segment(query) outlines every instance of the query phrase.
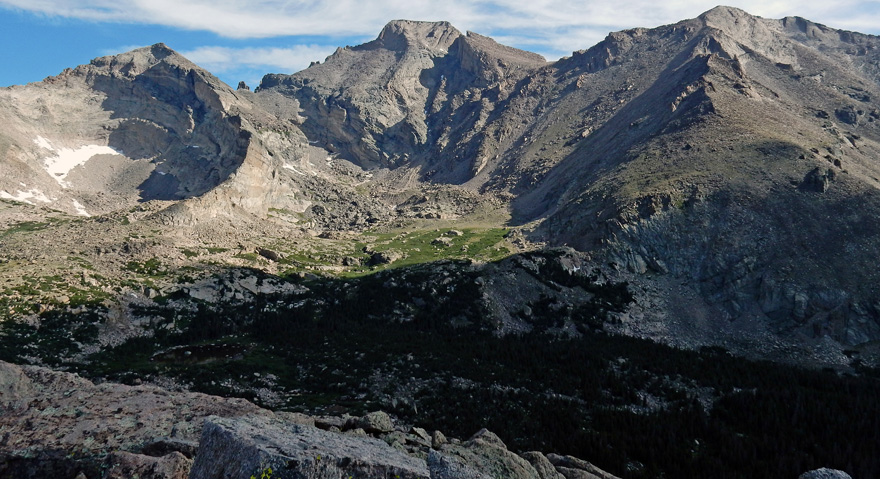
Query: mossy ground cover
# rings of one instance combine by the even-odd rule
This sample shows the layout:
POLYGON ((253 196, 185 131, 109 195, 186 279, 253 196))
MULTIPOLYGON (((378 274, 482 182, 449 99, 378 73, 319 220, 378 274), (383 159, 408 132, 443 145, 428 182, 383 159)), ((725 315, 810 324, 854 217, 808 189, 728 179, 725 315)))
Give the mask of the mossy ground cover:
MULTIPOLYGON (((502 228, 474 228, 437 228, 405 231, 369 232, 354 238, 342 240, 315 239, 299 243, 289 243, 279 242, 269 245, 269 249, 280 251, 284 255, 281 264, 290 267, 287 272, 319 271, 337 275, 343 277, 358 277, 386 269, 410 266, 444 260, 465 260, 486 262, 498 260, 512 254, 512 249, 504 239, 509 230, 502 228), (393 261, 377 264, 371 262, 371 255, 385 252, 393 261), (347 263, 342 263, 344 258, 350 259, 347 263)), ((254 261, 258 259, 255 253, 236 256, 254 261)))
POLYGON ((470 228, 454 229, 449 228, 405 233, 385 233, 377 236, 372 248, 376 252, 398 251, 404 254, 403 258, 392 263, 393 267, 407 266, 445 259, 466 259, 484 261, 491 261, 503 258, 511 253, 503 243, 508 230, 501 228, 492 228, 486 229, 470 228))
POLYGON ((38 231, 42 230, 49 226, 49 223, 45 222, 24 221, 12 225, 8 228, 0 232, 0 235, 4 236, 13 235, 19 233, 24 233, 38 231))
POLYGON ((90 308, 100 304, 112 296, 98 287, 90 287, 75 284, 68 279, 59 275, 46 275, 44 276, 24 276, 17 278, 15 282, 0 289, 0 321, 11 320, 18 320, 26 316, 41 313, 41 310, 52 309, 66 310, 83 306, 90 308))
POLYGON ((0 332, 0 359, 21 364, 27 364, 34 361, 56 367, 61 366, 68 367, 75 366, 70 359, 81 352, 84 345, 93 343, 97 340, 98 326, 103 320, 106 307, 92 303, 86 311, 79 313, 58 309, 51 310, 40 313, 38 322, 28 322, 12 319, 3 320, 0 332))

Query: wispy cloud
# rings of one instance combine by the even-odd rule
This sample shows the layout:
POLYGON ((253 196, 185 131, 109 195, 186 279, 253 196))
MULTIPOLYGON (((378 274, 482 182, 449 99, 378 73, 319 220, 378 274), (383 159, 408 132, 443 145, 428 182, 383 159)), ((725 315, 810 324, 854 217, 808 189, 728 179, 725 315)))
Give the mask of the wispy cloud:
MULTIPOLYGON (((108 21, 160 25, 199 31, 208 31, 224 37, 241 39, 298 36, 374 36, 388 20, 399 18, 426 20, 448 20, 460 29, 505 38, 542 53, 551 55, 590 47, 610 31, 634 27, 651 27, 693 17, 715 6, 718 0, 694 1, 619 0, 615 2, 555 0, 500 0, 482 1, 448 0, 441 2, 422 0, 254 0, 247 2, 236 0, 0 0, 0 6, 38 13, 55 17, 68 17, 100 22, 108 21)), ((808 0, 804 1, 742 0, 736 6, 753 14, 771 18, 796 15, 835 27, 876 33, 880 32, 880 3, 875 0, 808 0)), ((269 53, 281 55, 282 60, 272 60, 258 51, 249 52, 281 68, 303 64, 300 58, 316 53, 325 54, 323 47, 309 46, 300 49, 286 49, 269 53)), ((193 51, 207 59, 223 65, 223 58, 255 64, 247 55, 231 51, 210 50, 206 48, 193 51)))
POLYGON ((189 59, 212 72, 223 73, 240 69, 257 67, 268 68, 273 72, 282 73, 291 73, 306 68, 313 61, 322 61, 335 50, 336 46, 312 45, 297 45, 287 48, 270 47, 266 48, 236 48, 212 46, 205 46, 181 53, 189 59))

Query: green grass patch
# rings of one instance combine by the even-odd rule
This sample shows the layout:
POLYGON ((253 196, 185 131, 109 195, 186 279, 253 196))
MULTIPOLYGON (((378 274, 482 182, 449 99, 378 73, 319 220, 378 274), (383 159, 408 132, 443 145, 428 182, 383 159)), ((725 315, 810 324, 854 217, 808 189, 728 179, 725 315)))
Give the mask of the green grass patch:
POLYGON ((254 253, 239 253, 234 256, 235 258, 242 259, 255 263, 259 263, 260 262, 259 258, 260 258, 258 254, 254 253))
POLYGON ((26 221, 22 222, 16 223, 0 233, 0 237, 9 236, 21 233, 29 233, 44 230, 50 226, 50 222, 45 222, 26 221))
POLYGON ((163 266, 158 258, 152 258, 144 262, 130 261, 125 265, 124 269, 128 271, 143 275, 152 276, 154 277, 163 276, 169 271, 163 266))

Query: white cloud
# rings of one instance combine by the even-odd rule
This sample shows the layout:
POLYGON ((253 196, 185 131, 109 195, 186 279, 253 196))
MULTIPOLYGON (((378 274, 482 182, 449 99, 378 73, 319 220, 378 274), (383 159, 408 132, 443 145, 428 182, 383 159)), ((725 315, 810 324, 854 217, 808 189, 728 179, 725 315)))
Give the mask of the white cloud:
POLYGON ((215 73, 224 73, 249 68, 259 67, 279 73, 291 73, 307 68, 312 61, 322 61, 335 50, 337 46, 309 45, 296 45, 286 48, 269 47, 265 48, 235 48, 212 46, 199 47, 193 50, 180 52, 187 58, 204 68, 215 73))
POLYGON ((402 18, 433 20, 460 18, 463 12, 467 18, 472 8, 460 0, 439 4, 423 0, 339 0, 334 2, 298 0, 258 0, 247 2, 235 0, 0 0, 0 5, 48 15, 99 21, 111 21, 156 24, 195 30, 206 30, 229 38, 261 38, 294 35, 334 35, 375 34, 389 19, 402 18))
MULTIPOLYGON (((400 18, 419 20, 448 20, 461 30, 472 30, 486 35, 524 40, 522 44, 540 52, 567 52, 590 47, 610 31, 634 27, 652 27, 694 17, 716 5, 718 0, 694 1, 619 0, 615 2, 556 0, 498 0, 484 1, 448 0, 441 2, 422 0, 255 0, 247 2, 236 0, 0 0, 0 5, 48 15, 92 20, 154 24, 211 32, 230 38, 262 38, 282 36, 317 35, 343 36, 352 35, 373 36, 390 20, 400 18)), ((835 2, 824 0, 789 1, 767 0, 741 0, 736 6, 756 15, 772 18, 795 15, 834 27, 880 34, 880 9, 876 0, 842 0, 835 2)), ((303 63, 295 58, 309 55, 311 46, 306 49, 276 52, 284 56, 281 67, 303 63)), ((236 57, 240 62, 247 59, 233 52, 198 51, 222 63, 222 58, 236 57)))

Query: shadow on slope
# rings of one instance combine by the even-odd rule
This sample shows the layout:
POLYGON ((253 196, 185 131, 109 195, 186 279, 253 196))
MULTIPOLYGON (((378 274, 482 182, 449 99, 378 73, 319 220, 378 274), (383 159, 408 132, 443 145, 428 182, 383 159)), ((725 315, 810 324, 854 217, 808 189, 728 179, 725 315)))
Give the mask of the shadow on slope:
MULTIPOLYGON (((820 466, 838 467, 868 478, 880 471, 874 448, 878 430, 880 382, 870 377, 813 371, 732 357, 720 348, 684 351, 633 338, 604 334, 600 327, 631 299, 626 284, 608 282, 589 272, 564 270, 560 250, 512 257, 479 271, 466 262, 445 262, 395 269, 351 280, 313 278, 295 280, 293 293, 255 295, 249 300, 230 298, 213 304, 194 299, 182 291, 135 312, 147 326, 146 334, 72 362, 57 364, 91 377, 127 382, 172 380, 186 388, 213 394, 242 396, 272 408, 310 412, 357 413, 382 408, 412 423, 464 436, 484 426, 493 429, 515 450, 547 450, 587 457, 604 469, 626 478, 673 477, 789 477, 820 466), (498 337, 480 287, 520 269, 564 296, 580 289, 588 299, 582 308, 571 309, 549 296, 529 304, 531 332, 498 337), (576 336, 551 333, 567 323, 576 336)), ((3 359, 27 360, 35 355, 51 356, 50 343, 28 343, 34 338, 4 326, 3 359)), ((258 286, 279 279, 252 270, 258 286)), ((72 344, 88 341, 80 334, 66 340, 72 344)), ((70 314, 66 321, 81 320, 70 314)))
POLYGON ((176 200, 199 196, 219 185, 240 167, 244 160, 250 138, 241 128, 241 118, 228 115, 220 94, 231 94, 226 85, 164 45, 159 44, 124 54, 96 59, 89 65, 99 71, 89 79, 94 89, 106 95, 101 108, 112 113, 111 118, 121 120, 109 135, 109 145, 134 160, 148 160, 155 165, 149 178, 136 187, 141 193, 141 201, 158 200, 176 200))

